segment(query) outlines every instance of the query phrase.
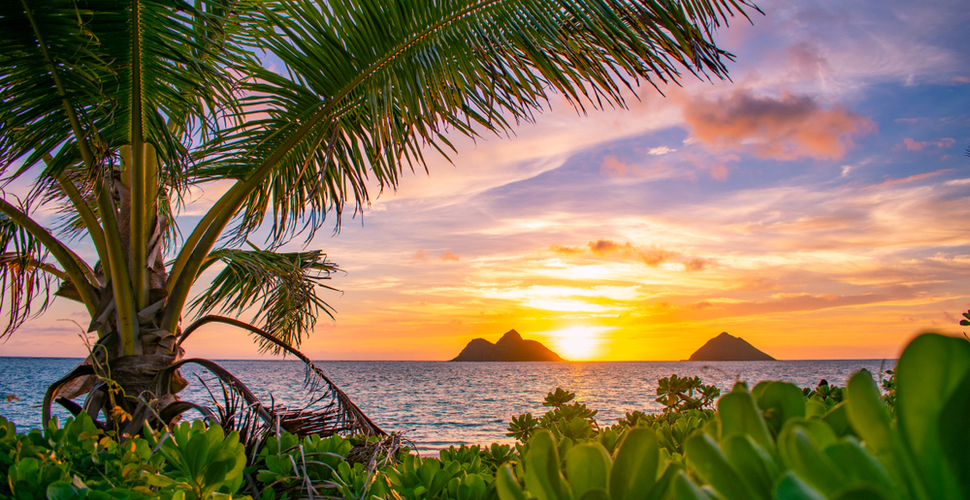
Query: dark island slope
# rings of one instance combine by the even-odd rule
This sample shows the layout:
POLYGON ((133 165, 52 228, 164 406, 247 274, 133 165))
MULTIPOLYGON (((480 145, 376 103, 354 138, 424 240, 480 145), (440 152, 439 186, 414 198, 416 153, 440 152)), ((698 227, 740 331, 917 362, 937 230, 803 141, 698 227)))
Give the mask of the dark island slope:
POLYGON ((499 341, 494 344, 482 338, 473 339, 453 361, 566 361, 560 356, 537 341, 523 339, 519 333, 513 329, 503 335, 499 341))
POLYGON ((756 348, 741 338, 732 336, 726 332, 722 332, 721 334, 710 340, 704 345, 690 356, 689 361, 759 361, 763 360, 770 361, 775 359, 756 348))

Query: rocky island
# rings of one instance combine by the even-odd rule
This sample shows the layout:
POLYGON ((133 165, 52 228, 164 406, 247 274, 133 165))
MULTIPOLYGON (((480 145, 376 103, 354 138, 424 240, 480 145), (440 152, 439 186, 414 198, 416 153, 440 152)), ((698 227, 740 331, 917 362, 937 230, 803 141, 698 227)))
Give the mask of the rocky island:
POLYGON ((533 340, 525 340, 516 330, 512 329, 506 333, 494 344, 482 338, 478 338, 471 340, 456 358, 450 361, 566 361, 560 356, 537 341, 533 340))
POLYGON ((739 337, 735 337, 723 331, 721 334, 711 339, 689 357, 689 361, 774 361, 774 358, 756 348, 746 341, 739 337))

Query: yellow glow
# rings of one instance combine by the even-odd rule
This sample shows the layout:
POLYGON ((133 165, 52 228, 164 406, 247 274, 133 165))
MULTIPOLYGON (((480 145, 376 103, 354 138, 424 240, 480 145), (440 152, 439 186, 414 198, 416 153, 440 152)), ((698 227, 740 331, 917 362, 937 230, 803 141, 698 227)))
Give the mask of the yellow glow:
POLYGON ((564 329, 546 332, 555 342, 557 352, 567 360, 576 361, 590 360, 598 357, 604 342, 603 334, 613 329, 612 327, 577 326, 564 329))

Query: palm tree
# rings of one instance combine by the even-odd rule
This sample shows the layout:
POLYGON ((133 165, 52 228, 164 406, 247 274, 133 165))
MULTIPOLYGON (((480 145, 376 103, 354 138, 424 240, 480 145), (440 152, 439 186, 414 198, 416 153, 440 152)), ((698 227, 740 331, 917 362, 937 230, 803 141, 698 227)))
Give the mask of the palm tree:
POLYGON ((166 421, 193 407, 214 418, 231 418, 174 397, 186 382, 179 376, 184 338, 200 327, 218 321, 250 331, 263 350, 293 353, 308 362, 308 382, 329 395, 328 413, 299 416, 259 404, 243 385, 213 363, 202 360, 265 421, 280 418, 318 430, 380 431, 297 350, 321 314, 333 313, 318 293, 337 268, 321 251, 279 252, 280 247, 298 236, 309 238, 331 218, 337 225, 346 203, 361 209, 368 201, 368 185, 393 188, 405 169, 425 168, 425 152, 454 153, 448 135, 507 134, 517 122, 532 121, 553 93, 561 94, 579 110, 624 105, 623 89, 677 82, 683 70, 700 77, 726 78, 725 53, 712 42, 714 30, 751 5, 731 0, 290 0, 8 0, 0 3, 0 166, 4 180, 30 179, 28 193, 4 193, 0 202, 0 263, 7 336, 57 297, 82 302, 91 318, 88 330, 99 335, 88 360, 47 390, 45 420, 52 400, 109 420, 123 411, 134 415, 134 423, 166 421), (179 233, 175 220, 189 189, 228 181, 232 184, 193 227, 179 233), (86 237, 97 252, 93 263, 84 259, 68 243, 86 237), (219 273, 190 303, 192 287, 208 268, 219 273), (61 216, 45 227, 40 210, 56 206, 61 216), (249 242, 260 229, 262 248, 249 242), (194 323, 181 325, 188 307, 194 323), (259 311, 245 322, 232 318, 259 311), (70 400, 88 394, 82 407, 70 400))

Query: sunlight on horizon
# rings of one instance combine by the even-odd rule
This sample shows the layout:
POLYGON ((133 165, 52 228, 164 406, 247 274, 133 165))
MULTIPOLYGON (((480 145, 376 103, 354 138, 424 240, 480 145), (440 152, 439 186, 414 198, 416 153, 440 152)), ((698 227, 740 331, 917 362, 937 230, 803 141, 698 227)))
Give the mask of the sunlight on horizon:
POLYGON ((602 353, 605 340, 603 334, 615 329, 614 327, 598 326, 576 326, 563 329, 545 332, 555 343, 557 354, 570 361, 589 361, 594 360, 602 353))

